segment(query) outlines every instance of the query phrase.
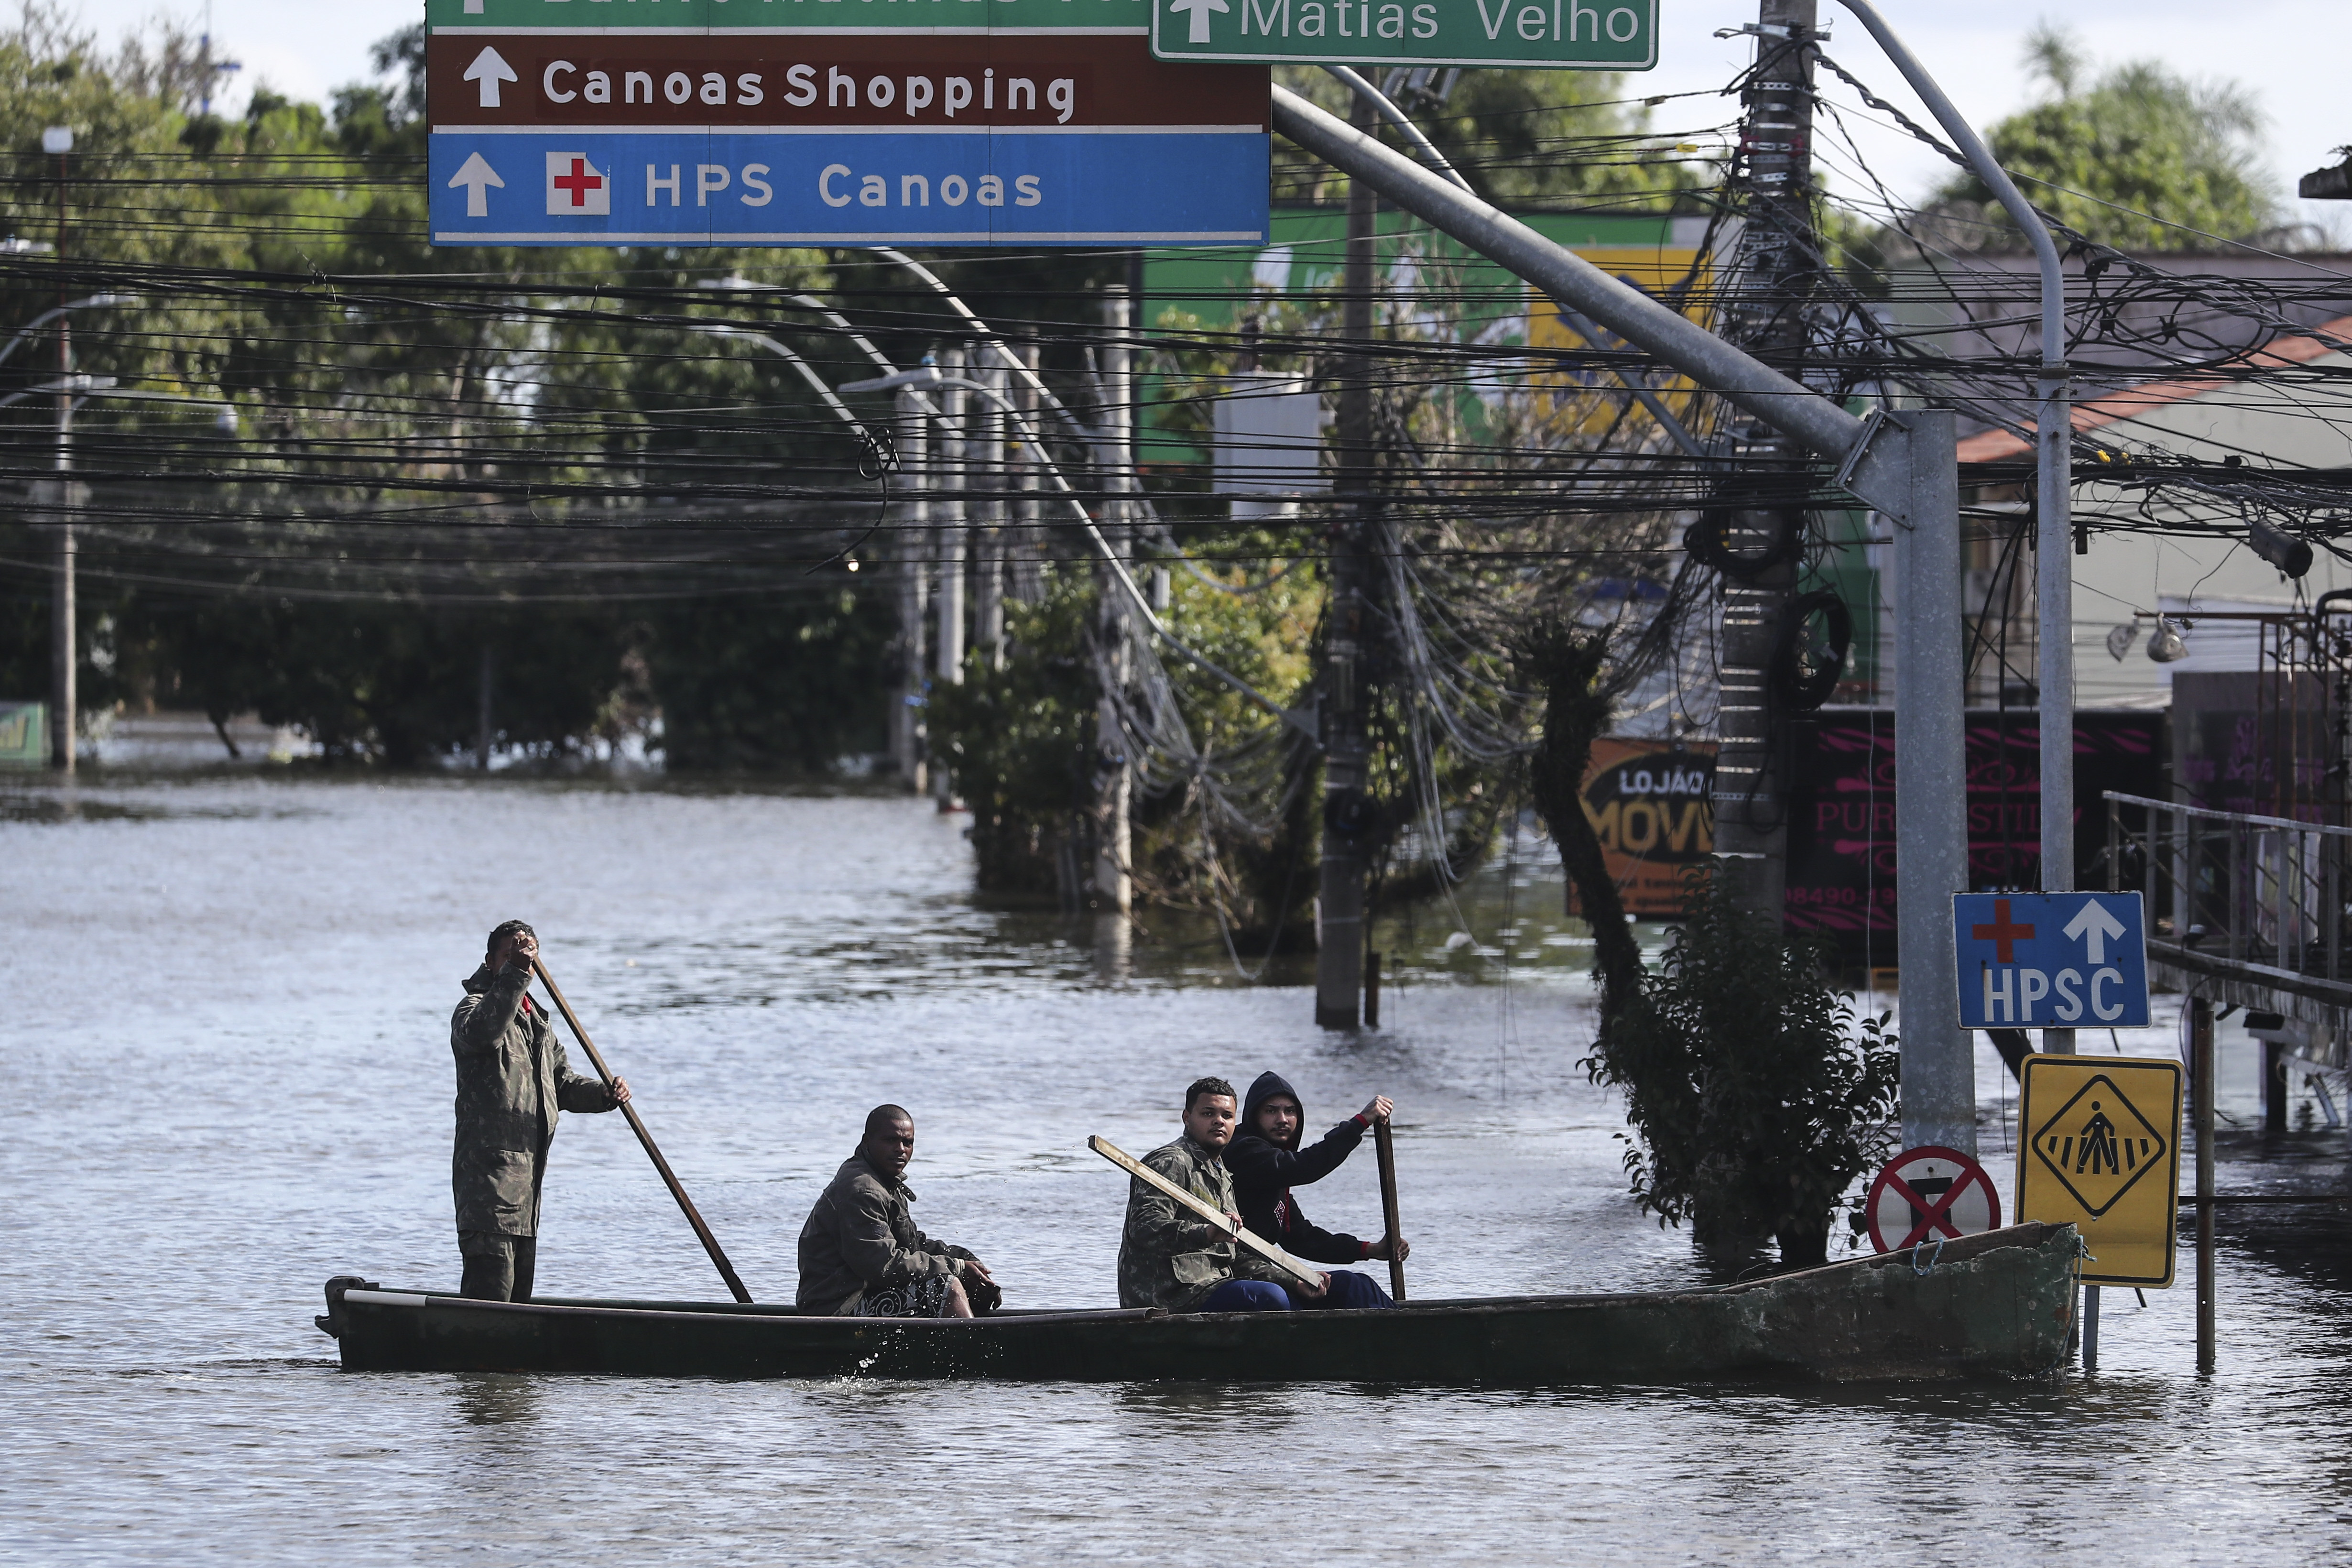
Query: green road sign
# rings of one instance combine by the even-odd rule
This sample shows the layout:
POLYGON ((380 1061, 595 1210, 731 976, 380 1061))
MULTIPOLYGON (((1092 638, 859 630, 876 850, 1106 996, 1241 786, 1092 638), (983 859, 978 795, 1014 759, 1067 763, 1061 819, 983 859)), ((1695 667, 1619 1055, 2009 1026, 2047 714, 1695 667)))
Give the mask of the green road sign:
POLYGON ((1434 65, 1643 70, 1656 64, 1657 0, 1154 0, 1151 19, 1153 53, 1167 60, 1434 65))
POLYGON ((436 35, 477 30, 494 32, 542 28, 572 33, 650 32, 672 34, 831 32, 883 34, 970 33, 1013 30, 1071 33, 1143 33, 1148 27, 1150 0, 426 0, 427 21, 436 35))

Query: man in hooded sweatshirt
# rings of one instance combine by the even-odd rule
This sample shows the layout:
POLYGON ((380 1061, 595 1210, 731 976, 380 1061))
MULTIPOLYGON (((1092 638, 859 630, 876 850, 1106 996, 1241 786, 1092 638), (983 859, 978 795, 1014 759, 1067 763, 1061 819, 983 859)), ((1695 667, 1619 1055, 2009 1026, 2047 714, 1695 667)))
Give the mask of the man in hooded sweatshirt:
MULTIPOLYGON (((1360 1113, 1334 1127, 1314 1145, 1301 1150, 1304 1113, 1298 1095, 1286 1080, 1271 1069, 1260 1075, 1247 1093, 1240 1127, 1223 1153, 1245 1226, 1304 1260, 1330 1264, 1389 1258, 1392 1246, 1400 1262, 1410 1254, 1409 1243, 1391 1237, 1374 1244, 1317 1227, 1300 1211, 1291 1188, 1320 1180, 1344 1163, 1373 1122, 1388 1121, 1393 1106, 1385 1096, 1375 1096, 1360 1113)), ((1396 1303, 1368 1276, 1345 1269, 1330 1272, 1326 1295, 1303 1304, 1312 1307, 1390 1309, 1396 1303)))

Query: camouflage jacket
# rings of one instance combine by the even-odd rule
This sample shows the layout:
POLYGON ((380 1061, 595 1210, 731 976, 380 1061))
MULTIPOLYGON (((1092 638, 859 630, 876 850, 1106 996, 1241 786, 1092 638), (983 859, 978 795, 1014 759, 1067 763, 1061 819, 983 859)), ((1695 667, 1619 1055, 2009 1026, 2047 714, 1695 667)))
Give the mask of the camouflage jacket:
POLYGON ((955 1275, 959 1260, 976 1256, 968 1250, 927 1237, 913 1224, 909 1205, 917 1196, 904 1182, 878 1172, 859 1152, 844 1163, 811 1212, 798 1240, 799 1280, 794 1302, 801 1311, 832 1314, 845 1310, 869 1290, 901 1285, 928 1275, 955 1275))
POLYGON ((456 1009, 450 1028, 457 1083, 452 1180, 457 1229, 535 1237, 544 1163, 561 1110, 600 1112, 615 1107, 602 1081, 571 1072, 563 1047, 543 1011, 525 999, 532 971, 511 963, 493 977, 486 963, 463 984, 467 994, 456 1009))
MULTIPOLYGON (((1158 1307, 1173 1311, 1191 1311, 1219 1285, 1231 1279, 1273 1279, 1273 1268, 1251 1253, 1242 1252, 1227 1228, 1209 1222, 1140 1180, 1132 1177, 1118 1261, 1119 1300, 1124 1308, 1158 1307)), ((1184 1136, 1145 1155, 1142 1163, 1222 1213, 1237 1212, 1230 1174, 1217 1155, 1184 1136)))

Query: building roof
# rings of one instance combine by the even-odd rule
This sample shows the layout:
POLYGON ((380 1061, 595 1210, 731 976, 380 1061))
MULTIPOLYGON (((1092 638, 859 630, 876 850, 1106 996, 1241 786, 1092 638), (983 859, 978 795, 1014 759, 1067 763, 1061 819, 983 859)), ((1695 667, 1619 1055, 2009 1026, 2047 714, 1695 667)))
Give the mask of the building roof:
MULTIPOLYGON (((2071 421, 2074 432, 2084 433, 2194 399, 2242 381, 2262 371, 2303 364, 2344 350, 2344 343, 2352 341, 2352 316, 2344 316, 2284 335, 2261 349, 2239 356, 2211 371, 2133 387, 2075 405, 2071 421)), ((1967 437, 1958 444, 1958 458, 1962 463, 1997 461, 2032 453, 2032 442, 2005 430, 1990 430, 1967 437)))

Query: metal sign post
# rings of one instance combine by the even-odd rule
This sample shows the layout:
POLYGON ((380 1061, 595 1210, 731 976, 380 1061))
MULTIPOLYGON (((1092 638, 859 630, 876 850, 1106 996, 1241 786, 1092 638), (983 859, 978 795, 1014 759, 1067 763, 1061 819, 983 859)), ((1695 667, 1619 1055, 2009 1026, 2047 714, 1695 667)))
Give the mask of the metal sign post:
POLYGON ((428 0, 429 222, 436 245, 1163 245, 1262 243, 1267 227, 1267 70, 1260 65, 1167 66, 1150 55, 1146 0, 1096 0, 1082 15, 1059 0, 995 0, 985 5, 581 6, 538 0, 428 0))

